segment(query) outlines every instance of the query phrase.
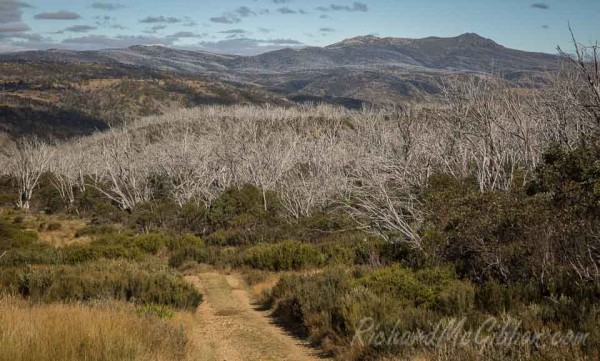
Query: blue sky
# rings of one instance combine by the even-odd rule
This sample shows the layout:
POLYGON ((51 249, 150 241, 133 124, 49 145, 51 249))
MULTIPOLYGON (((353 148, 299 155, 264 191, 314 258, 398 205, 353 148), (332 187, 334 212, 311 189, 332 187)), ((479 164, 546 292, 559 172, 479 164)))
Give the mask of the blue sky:
POLYGON ((394 0, 353 1, 339 0, 175 0, 166 1, 146 0, 109 0, 105 1, 67 0, 0 0, 0 52, 52 48, 93 49, 158 44, 173 47, 242 54, 253 54, 283 47, 316 45, 323 46, 351 37, 370 34, 381 36, 417 38, 432 36, 451 37, 467 32, 474 32, 509 47, 525 50, 554 53, 557 44, 569 49, 569 21, 579 40, 584 43, 600 40, 600 0, 422 0, 418 1, 394 0))

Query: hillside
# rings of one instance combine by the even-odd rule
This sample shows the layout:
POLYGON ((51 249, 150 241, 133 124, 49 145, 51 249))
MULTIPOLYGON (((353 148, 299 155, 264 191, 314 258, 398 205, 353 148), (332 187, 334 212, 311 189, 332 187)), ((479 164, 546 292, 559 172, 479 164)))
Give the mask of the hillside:
POLYGON ((307 101, 331 103, 357 109, 367 104, 414 101, 439 92, 441 82, 456 74, 492 74, 529 87, 529 79, 541 80, 543 72, 557 70, 558 56, 520 51, 507 48, 475 34, 464 34, 453 38, 432 37, 421 39, 385 38, 366 36, 349 39, 329 46, 279 50, 255 56, 234 56, 153 46, 133 46, 128 48, 93 51, 50 50, 0 54, 0 130, 16 135, 33 132, 61 137, 86 133, 141 116, 163 113, 166 109, 211 104, 258 103, 287 104, 307 101))
POLYGON ((201 76, 156 70, 119 64, 32 61, 26 63, 0 62, 0 131, 16 136, 35 134, 42 137, 63 138, 88 134, 144 116, 162 114, 165 110, 211 104, 257 104, 268 103, 284 105, 290 103, 281 97, 255 86, 239 84, 235 85, 201 76))

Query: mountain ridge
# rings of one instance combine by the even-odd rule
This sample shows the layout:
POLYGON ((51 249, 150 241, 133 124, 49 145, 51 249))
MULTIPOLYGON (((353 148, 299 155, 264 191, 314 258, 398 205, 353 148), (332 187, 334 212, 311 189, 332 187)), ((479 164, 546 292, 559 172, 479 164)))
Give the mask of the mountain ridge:
POLYGON ((0 61, 28 61, 118 63, 149 67, 154 69, 198 73, 229 69, 239 71, 249 70, 274 71, 280 72, 354 66, 392 66, 419 67, 443 70, 492 71, 504 69, 537 71, 555 68, 557 56, 550 54, 510 49, 475 33, 467 33, 454 37, 428 37, 417 39, 368 35, 351 38, 323 47, 286 48, 251 56, 229 55, 197 50, 178 49, 157 45, 136 45, 125 48, 79 51, 54 49, 0 54, 0 61), (149 62, 147 57, 153 57, 155 61, 149 62), (494 65, 501 69, 493 69, 494 65))
POLYGON ((397 38, 382 38, 371 35, 356 37, 323 47, 287 48, 252 56, 227 55, 194 50, 175 49, 157 45, 87 51, 53 50, 0 54, 0 84, 5 102, 0 101, 0 132, 3 126, 15 133, 20 129, 31 129, 27 119, 34 119, 36 124, 47 124, 42 119, 53 118, 52 127, 61 130, 64 122, 70 130, 75 125, 86 130, 89 124, 109 124, 129 118, 159 113, 166 109, 181 106, 186 107, 207 104, 258 103, 290 104, 297 102, 325 102, 358 109, 367 104, 400 103, 418 101, 439 93, 444 82, 460 73, 500 77, 518 86, 529 87, 544 81, 545 72, 558 70, 559 56, 511 49, 473 33, 467 33, 453 38, 429 37, 419 39, 397 38))

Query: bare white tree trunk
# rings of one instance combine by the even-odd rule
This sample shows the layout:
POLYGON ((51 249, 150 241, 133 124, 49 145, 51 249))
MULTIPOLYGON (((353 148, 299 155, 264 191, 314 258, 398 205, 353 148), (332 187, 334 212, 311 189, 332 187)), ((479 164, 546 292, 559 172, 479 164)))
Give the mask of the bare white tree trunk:
POLYGON ((37 186, 41 177, 44 172, 48 171, 49 164, 54 154, 54 149, 50 146, 36 138, 24 139, 19 140, 8 152, 8 165, 10 169, 10 173, 16 178, 19 191, 19 197, 16 203, 17 207, 24 210, 28 210, 30 201, 34 190, 37 186))

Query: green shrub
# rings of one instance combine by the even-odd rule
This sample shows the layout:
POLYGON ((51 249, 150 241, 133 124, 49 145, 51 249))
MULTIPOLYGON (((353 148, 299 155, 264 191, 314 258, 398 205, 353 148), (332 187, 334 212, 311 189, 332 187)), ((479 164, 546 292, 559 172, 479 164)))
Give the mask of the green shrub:
POLYGON ((171 228, 175 228, 177 221, 178 208, 173 200, 166 198, 161 198, 159 199, 136 205, 133 209, 128 219, 130 224, 139 231, 144 232, 157 232, 170 229, 171 228))
POLYGON ((321 273, 308 276, 288 275, 282 277, 271 293, 268 303, 280 321, 292 329, 307 336, 314 342, 335 353, 342 359, 351 358, 363 358, 392 351, 398 352, 394 345, 385 345, 354 349, 350 344, 357 331, 365 320, 371 320, 377 327, 377 331, 401 335, 405 332, 420 330, 426 332, 431 332, 437 323, 448 316, 459 318, 474 311, 474 287, 469 283, 458 280, 451 270, 440 268, 432 268, 413 271, 396 264, 388 267, 378 268, 358 268, 351 272, 336 268, 328 268, 321 273))
POLYGON ((475 291, 473 287, 456 279, 456 275, 448 269, 434 268, 429 268, 413 271, 397 264, 391 266, 370 271, 357 280, 356 284, 364 287, 381 296, 393 296, 400 302, 408 306, 428 308, 438 310, 450 315, 464 313, 473 307, 475 291))
POLYGON ((166 305, 178 308, 195 309, 202 300, 202 296, 196 291, 194 287, 166 268, 150 263, 138 263, 114 261, 99 261, 73 266, 36 266, 18 269, 12 268, 0 270, 0 282, 4 289, 17 290, 23 296, 35 302, 82 301, 108 299, 124 300, 140 304, 153 304, 166 305))
POLYGON ((5 250, 15 248, 19 248, 27 246, 32 244, 37 241, 37 233, 32 231, 26 231, 4 220, 0 220, 0 250, 5 250))
POLYGON ((201 248, 205 246, 204 241, 200 238, 191 234, 183 234, 185 235, 171 237, 168 239, 167 248, 171 251, 175 251, 179 250, 183 248, 192 247, 196 247, 201 248))
POLYGON ((355 261, 356 257, 356 253, 354 248, 349 244, 341 242, 337 242, 335 243, 331 243, 320 246, 320 250, 323 254, 325 259, 324 264, 331 265, 353 265, 355 261))
POLYGON ((238 246, 247 245, 251 244, 256 243, 256 235, 253 233, 232 229, 219 229, 214 232, 208 235, 204 238, 207 245, 212 246, 238 246))
POLYGON ((162 249, 166 248, 168 244, 172 244, 172 237, 161 234, 144 234, 133 237, 133 245, 137 247, 144 252, 152 254, 156 254, 162 249))
POLYGON ((176 268, 180 267, 186 262, 191 262, 202 263, 212 265, 219 267, 235 267, 240 266, 239 257, 239 250, 231 247, 214 247, 210 246, 206 247, 188 246, 177 251, 169 258, 169 265, 176 268))
POLYGON ((62 254, 60 250, 45 244, 34 244, 29 246, 20 248, 14 248, 7 250, 3 257, 0 260, 0 266, 16 266, 34 264, 58 264, 62 262, 62 254))
POLYGON ((309 337, 314 343, 322 343, 328 334, 344 333, 344 327, 340 312, 341 299, 350 289, 349 280, 344 271, 336 269, 326 271, 320 275, 311 277, 294 275, 284 275, 273 289, 269 301, 270 305, 274 310, 274 315, 284 324, 298 333, 309 337))
POLYGON ((326 258, 319 248, 310 244, 303 243, 296 241, 285 241, 285 242, 274 244, 262 244, 248 248, 242 255, 242 263, 247 266, 255 268, 274 271, 297 270, 321 266, 325 264, 326 258))
MULTIPOLYGON (((251 185, 245 185, 241 187, 228 189, 215 199, 208 214, 208 219, 213 227, 228 228, 245 228, 250 229, 255 227, 260 224, 269 223, 275 215, 275 210, 272 206, 265 212, 263 201, 263 192, 258 188, 251 185)), ((271 193, 267 193, 267 203, 272 205, 277 203, 276 199, 271 193)))
POLYGON ((188 246, 180 249, 171 256, 169 260, 169 266, 177 268, 181 266, 187 261, 193 261, 199 263, 207 263, 208 259, 208 250, 204 247, 192 246, 188 246))

